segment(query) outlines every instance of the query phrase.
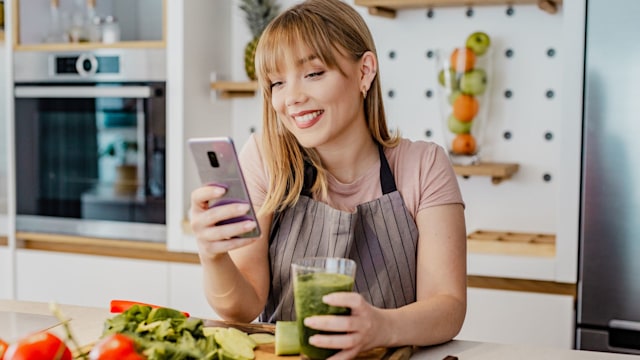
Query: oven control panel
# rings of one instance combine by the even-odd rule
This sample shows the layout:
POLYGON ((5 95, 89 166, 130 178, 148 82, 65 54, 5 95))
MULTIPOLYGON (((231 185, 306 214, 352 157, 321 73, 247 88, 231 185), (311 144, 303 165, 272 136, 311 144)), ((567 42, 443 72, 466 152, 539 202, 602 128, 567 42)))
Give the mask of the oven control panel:
POLYGON ((88 76, 96 74, 119 74, 120 70, 120 60, 119 56, 96 56, 92 54, 82 54, 75 56, 67 56, 63 55, 55 57, 54 65, 55 67, 54 71, 56 75, 61 74, 71 74, 84 76, 88 76))
POLYGON ((17 51, 13 53, 14 75, 15 84, 44 83, 54 83, 58 84, 66 82, 80 83, 107 82, 166 82, 167 74, 166 49, 162 48, 107 48, 82 50, 48 52, 32 51, 17 51))

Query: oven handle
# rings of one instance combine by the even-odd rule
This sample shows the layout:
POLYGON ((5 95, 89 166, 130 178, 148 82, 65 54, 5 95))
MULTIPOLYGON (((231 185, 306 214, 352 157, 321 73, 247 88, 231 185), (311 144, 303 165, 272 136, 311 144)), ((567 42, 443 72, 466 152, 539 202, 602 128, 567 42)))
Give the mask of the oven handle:
POLYGON ((111 87, 93 86, 15 86, 15 97, 18 98, 152 98, 152 88, 148 86, 115 86, 111 87))

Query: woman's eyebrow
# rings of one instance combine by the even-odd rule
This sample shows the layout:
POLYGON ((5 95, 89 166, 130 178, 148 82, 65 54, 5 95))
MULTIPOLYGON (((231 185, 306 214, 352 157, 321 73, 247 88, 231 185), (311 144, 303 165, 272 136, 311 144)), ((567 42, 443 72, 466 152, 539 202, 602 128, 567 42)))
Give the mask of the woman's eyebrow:
POLYGON ((298 66, 304 65, 306 63, 312 61, 319 58, 318 57, 317 55, 310 55, 305 58, 298 60, 298 66))

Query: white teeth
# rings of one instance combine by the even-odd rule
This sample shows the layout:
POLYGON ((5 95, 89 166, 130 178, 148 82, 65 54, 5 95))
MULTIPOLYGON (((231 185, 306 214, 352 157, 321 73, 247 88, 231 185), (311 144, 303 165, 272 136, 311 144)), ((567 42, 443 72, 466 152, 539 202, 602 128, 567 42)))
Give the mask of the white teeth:
POLYGON ((322 113, 322 111, 314 111, 316 112, 306 114, 302 116, 299 116, 293 118, 297 121, 295 122, 305 123, 310 121, 322 113))

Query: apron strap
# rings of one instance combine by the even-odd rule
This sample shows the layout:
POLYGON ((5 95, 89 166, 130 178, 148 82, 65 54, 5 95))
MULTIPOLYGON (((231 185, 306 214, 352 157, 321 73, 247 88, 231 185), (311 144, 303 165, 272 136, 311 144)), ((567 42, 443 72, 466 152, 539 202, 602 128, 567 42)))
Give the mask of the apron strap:
POLYGON ((378 143, 378 147, 380 158, 380 179, 382 194, 385 195, 396 191, 397 188, 393 174, 391 170, 383 149, 382 145, 378 143))

